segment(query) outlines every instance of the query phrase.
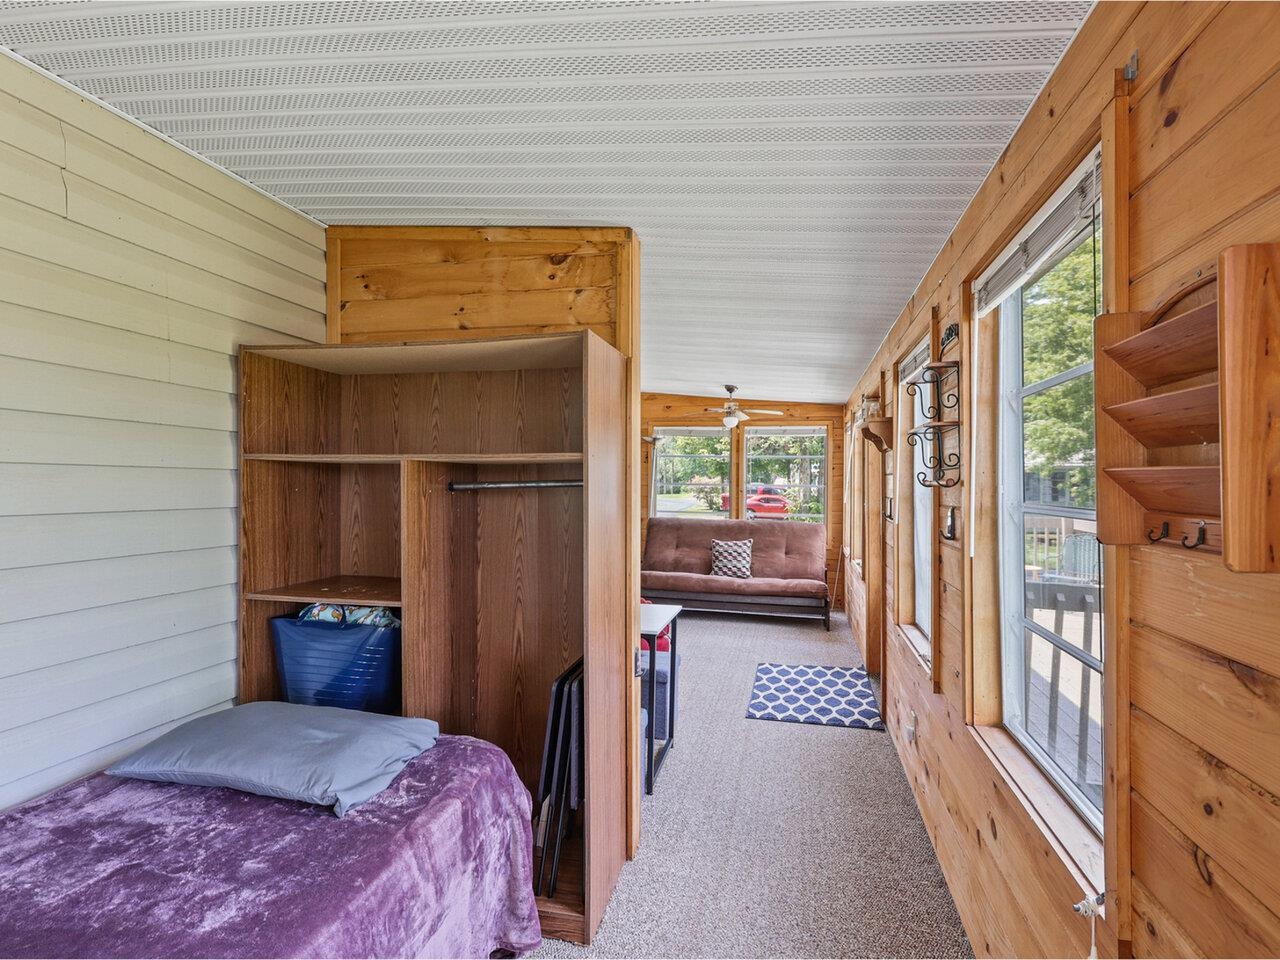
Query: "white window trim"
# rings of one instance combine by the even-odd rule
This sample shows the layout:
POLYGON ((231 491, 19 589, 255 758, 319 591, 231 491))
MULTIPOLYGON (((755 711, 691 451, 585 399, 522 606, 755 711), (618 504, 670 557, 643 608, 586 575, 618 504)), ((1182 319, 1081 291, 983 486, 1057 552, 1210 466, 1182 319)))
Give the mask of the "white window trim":
MULTIPOLYGON (((1009 694, 1025 688, 1025 673, 1013 680, 1003 664, 1018 663, 1025 667, 1021 646, 1027 626, 1022 591, 1005 589, 1006 584, 1021 584, 1025 577, 1022 548, 1025 499, 1022 484, 1024 462, 1022 401, 1025 397, 1093 371, 1092 360, 1024 388, 1021 301, 1017 294, 1029 279, 1063 249, 1056 244, 1027 267, 1015 282, 1002 289, 998 303, 999 343, 999 547, 1001 595, 1001 687, 1006 719, 1003 725, 1090 826, 1100 834, 1103 826, 1102 813, 1070 778, 1059 773, 1056 761, 1016 724, 1007 721, 1011 709, 1021 717, 1020 699, 1009 694)), ((1101 149, 1093 151, 974 286, 988 278, 1063 199, 1079 186, 1081 176, 1093 175, 1101 149)), ((1097 513, 1056 507, 1048 513, 1095 518, 1097 513)), ((1068 650, 1068 654, 1089 663, 1084 657, 1068 650)), ((1032 630, 1049 642, 1053 642, 1039 630, 1032 630)), ((1101 675, 1101 661, 1095 667, 1101 675)))

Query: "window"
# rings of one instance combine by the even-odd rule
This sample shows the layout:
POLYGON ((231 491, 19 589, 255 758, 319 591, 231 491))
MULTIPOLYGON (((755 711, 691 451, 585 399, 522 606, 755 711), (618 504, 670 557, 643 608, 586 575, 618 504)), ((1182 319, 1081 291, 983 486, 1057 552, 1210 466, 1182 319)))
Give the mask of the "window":
POLYGON ((749 519, 773 519, 817 523, 825 523, 827 464, 827 427, 745 427, 746 480, 744 514, 749 519))
MULTIPOLYGON (((921 477, 932 478, 933 471, 925 467, 925 458, 935 452, 928 441, 921 437, 905 447, 910 457, 909 479, 911 503, 911 524, 913 571, 913 607, 912 622, 925 640, 932 638, 934 527, 934 487, 920 482, 921 477)), ((928 391, 922 391, 923 396, 913 396, 903 390, 899 401, 910 428, 920 427, 927 422, 922 402, 928 391)), ((929 361, 929 343, 927 338, 899 368, 899 382, 904 384, 919 372, 922 366, 929 361)), ((917 645, 919 654, 929 663, 932 659, 931 645, 917 645)))
POLYGON ((661 427, 655 429, 650 516, 721 519, 729 517, 731 506, 730 481, 730 438, 728 432, 718 427, 661 427))
POLYGON ((843 543, 846 547, 850 563, 858 580, 863 579, 862 561, 863 557, 862 535, 863 531, 862 503, 864 496, 864 488, 861 473, 863 456, 860 448, 862 442, 854 428, 853 421, 845 423, 843 455, 844 461, 843 543))
POLYGON ((1068 185, 1070 190, 1013 253, 1028 265, 1000 300, 1000 519, 1003 719, 1005 725, 1087 819, 1100 829, 1103 790, 1101 549, 1096 537, 1096 486, 1093 392, 1093 321, 1100 308, 1100 211, 1095 160, 1091 159, 1068 185))

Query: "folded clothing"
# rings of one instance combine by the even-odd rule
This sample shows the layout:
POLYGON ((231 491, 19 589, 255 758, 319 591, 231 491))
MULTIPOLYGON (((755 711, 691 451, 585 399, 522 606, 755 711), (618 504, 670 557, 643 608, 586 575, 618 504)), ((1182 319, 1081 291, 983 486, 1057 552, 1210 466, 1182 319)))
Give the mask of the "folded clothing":
POLYGON ((251 793, 332 807, 340 818, 390 785, 409 761, 434 745, 440 733, 434 720, 386 716, 339 708, 264 701, 245 704, 187 721, 107 769, 106 774, 136 779, 229 788, 251 793))

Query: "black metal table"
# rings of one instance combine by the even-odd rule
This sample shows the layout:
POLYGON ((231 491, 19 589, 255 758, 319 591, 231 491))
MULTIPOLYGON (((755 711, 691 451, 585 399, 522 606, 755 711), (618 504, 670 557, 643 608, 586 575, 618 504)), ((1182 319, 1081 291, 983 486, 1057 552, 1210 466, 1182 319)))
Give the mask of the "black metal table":
POLYGON ((683 609, 680 605, 642 604, 640 612, 640 635, 649 642, 648 665, 648 681, 645 788, 645 793, 652 796, 655 779, 667 754, 673 745, 677 694, 677 618, 683 609), (670 631, 669 674, 667 697, 668 702, 667 737, 660 750, 656 749, 656 705, 658 637, 669 624, 670 631))

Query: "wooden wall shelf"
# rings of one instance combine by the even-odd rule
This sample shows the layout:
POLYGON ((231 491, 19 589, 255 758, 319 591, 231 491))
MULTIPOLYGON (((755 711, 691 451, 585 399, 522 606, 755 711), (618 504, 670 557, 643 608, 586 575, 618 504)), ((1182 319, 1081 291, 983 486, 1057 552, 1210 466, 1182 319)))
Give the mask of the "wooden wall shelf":
POLYGON ((893 419, 880 417, 863 420, 859 427, 861 436, 872 443, 880 453, 886 453, 892 449, 894 433, 893 419))
POLYGON ((1154 387, 1214 370, 1218 367, 1218 309, 1216 301, 1211 301, 1161 320, 1138 333, 1106 348, 1106 353, 1123 367, 1128 374, 1145 386, 1154 387))
POLYGON ((1220 468, 1213 466, 1153 466, 1149 467, 1106 468, 1105 472, 1148 511, 1191 515, 1204 518, 1219 517, 1221 513, 1220 482, 1220 468))
POLYGON ((333 603, 357 605, 401 607, 401 583, 400 578, 339 575, 258 591, 245 592, 245 599, 303 603, 333 603))
POLYGON ((1217 383, 1171 391, 1105 407, 1105 412, 1147 448, 1159 448, 1197 443, 1217 443, 1219 439, 1219 392, 1217 383))
POLYGON ((1226 249, 1215 268, 1200 271, 1151 312, 1102 315, 1095 322, 1095 396, 1097 436, 1099 539, 1108 544, 1158 544, 1221 553, 1228 568, 1239 571, 1280 572, 1280 429, 1280 349, 1280 244, 1249 244, 1226 249))

